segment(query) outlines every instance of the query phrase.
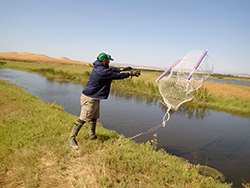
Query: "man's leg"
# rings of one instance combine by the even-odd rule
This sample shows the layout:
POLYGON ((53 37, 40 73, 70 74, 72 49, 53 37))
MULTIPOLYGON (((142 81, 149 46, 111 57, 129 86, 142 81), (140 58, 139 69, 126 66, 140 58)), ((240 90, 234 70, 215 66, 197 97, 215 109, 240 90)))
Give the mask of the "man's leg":
POLYGON ((96 139, 97 138, 95 134, 96 126, 96 120, 94 117, 88 124, 89 139, 92 140, 96 139))
POLYGON ((78 133, 85 122, 85 121, 80 120, 82 119, 78 119, 74 124, 74 126, 69 137, 67 143, 68 141, 68 143, 73 149, 78 150, 79 148, 77 144, 77 141, 75 140, 78 133))
POLYGON ((93 115, 91 120, 88 125, 89 139, 92 140, 96 139, 98 137, 95 134, 96 126, 96 122, 99 117, 100 113, 100 100, 94 100, 93 107, 93 115))

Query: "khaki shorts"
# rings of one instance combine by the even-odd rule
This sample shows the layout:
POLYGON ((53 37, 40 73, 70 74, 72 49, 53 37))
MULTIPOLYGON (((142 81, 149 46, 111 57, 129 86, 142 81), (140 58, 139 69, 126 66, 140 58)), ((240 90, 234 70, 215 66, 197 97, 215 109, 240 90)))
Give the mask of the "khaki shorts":
POLYGON ((100 100, 95 99, 87 96, 83 94, 81 96, 81 111, 79 119, 80 119, 87 122, 92 121, 90 120, 94 118, 97 119, 99 118, 100 110, 100 100))

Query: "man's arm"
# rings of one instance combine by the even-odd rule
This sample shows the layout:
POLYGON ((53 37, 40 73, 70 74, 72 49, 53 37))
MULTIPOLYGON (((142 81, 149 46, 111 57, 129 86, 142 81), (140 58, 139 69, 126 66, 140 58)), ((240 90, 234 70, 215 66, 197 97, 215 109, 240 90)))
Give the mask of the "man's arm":
POLYGON ((120 68, 120 72, 123 71, 128 71, 132 70, 132 67, 126 67, 124 68, 120 68))

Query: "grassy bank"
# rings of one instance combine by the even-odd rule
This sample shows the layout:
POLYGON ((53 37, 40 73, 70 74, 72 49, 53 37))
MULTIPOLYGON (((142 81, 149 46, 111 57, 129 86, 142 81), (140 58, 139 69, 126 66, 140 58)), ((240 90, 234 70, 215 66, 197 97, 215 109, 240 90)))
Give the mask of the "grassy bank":
POLYGON ((32 95, 12 86, 6 84, 0 80, 0 94, 1 98, 0 103, 0 129, 1 133, 0 138, 0 187, 205 187, 215 187, 219 188, 232 186, 220 182, 211 177, 204 177, 199 174, 200 165, 195 166, 174 156, 172 156, 163 151, 155 151, 155 146, 157 142, 157 137, 152 135, 153 142, 139 145, 130 140, 125 139, 123 135, 118 135, 116 132, 107 130, 100 126, 97 127, 97 133, 98 139, 94 141, 88 140, 87 125, 83 127, 78 136, 79 145, 81 149, 77 151, 72 150, 66 143, 68 137, 73 123, 78 117, 66 113, 61 107, 54 104, 45 103, 32 95))
MULTIPOLYGON (((246 116, 250 116, 250 87, 244 86, 236 86, 227 84, 209 83, 209 84, 205 82, 204 86, 197 92, 194 100, 184 104, 190 107, 202 107, 209 108, 217 110, 229 112, 235 114, 246 116), (221 92, 217 91, 221 90, 221 92)), ((14 69, 21 70, 38 73, 43 75, 50 79, 55 79, 61 81, 68 81, 77 83, 86 84, 88 80, 92 67, 89 65, 66 65, 43 63, 26 62, 10 61, 5 61, 1 60, 0 67, 10 68, 14 69)), ((157 83, 154 82, 159 75, 149 74, 148 69, 146 72, 142 71, 142 75, 138 78, 121 80, 112 82, 112 88, 140 95, 161 99, 157 83)))

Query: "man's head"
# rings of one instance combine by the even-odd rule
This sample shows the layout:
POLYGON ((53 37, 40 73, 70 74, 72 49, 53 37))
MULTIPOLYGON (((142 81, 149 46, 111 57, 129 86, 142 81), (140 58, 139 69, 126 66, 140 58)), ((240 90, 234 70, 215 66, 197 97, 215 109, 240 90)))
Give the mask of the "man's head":
POLYGON ((109 67, 110 60, 111 61, 115 60, 111 58, 111 55, 103 52, 104 53, 99 54, 97 58, 98 61, 102 62, 105 67, 109 67))

